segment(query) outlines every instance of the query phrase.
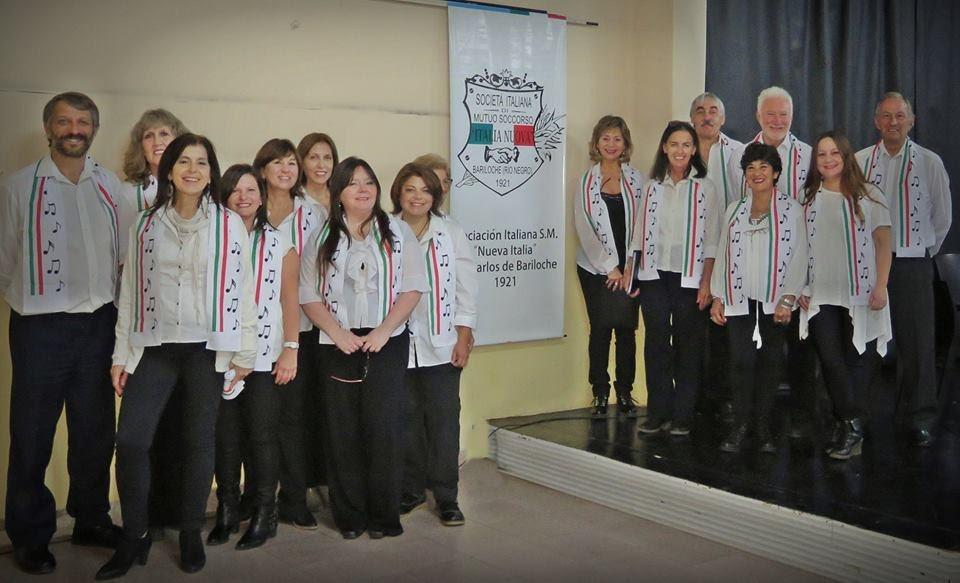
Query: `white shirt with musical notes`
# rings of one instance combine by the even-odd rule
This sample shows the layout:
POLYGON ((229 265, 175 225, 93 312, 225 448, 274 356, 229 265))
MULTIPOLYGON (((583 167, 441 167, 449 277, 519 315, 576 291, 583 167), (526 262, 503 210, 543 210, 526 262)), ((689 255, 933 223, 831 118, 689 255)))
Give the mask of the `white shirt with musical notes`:
POLYGON ((891 156, 881 142, 857 152, 856 158, 867 179, 882 190, 890 213, 893 250, 899 257, 922 257, 925 251, 932 257, 938 253, 952 223, 952 202, 948 176, 940 156, 908 139, 897 153, 891 156), (903 156, 908 144, 913 159, 909 165, 903 165, 903 156), (905 245, 911 236, 919 240, 912 246, 905 245), (900 230, 905 218, 909 225, 902 227, 910 232, 900 230), (905 208, 902 203, 919 199, 905 208), (919 196, 909 196, 916 191, 919 196), (903 180, 907 184, 897 184, 903 180))
MULTIPOLYGON (((475 330, 477 325, 477 312, 476 303, 478 291, 478 282, 476 276, 476 261, 471 247, 462 228, 453 219, 432 217, 427 231, 419 242, 419 251, 421 256, 427 252, 438 225, 442 221, 452 241, 456 278, 453 306, 453 326, 465 326, 475 330)), ((434 366, 450 363, 454 345, 435 346, 431 339, 430 328, 430 299, 428 295, 431 291, 422 295, 410 318, 411 350, 408 364, 409 368, 434 366)))
MULTIPOLYGON (((34 198, 43 204, 41 220, 55 233, 60 229, 69 234, 69 242, 38 241, 38 263, 43 271, 37 276, 44 279, 48 295, 61 289, 69 295, 62 303, 66 308, 51 311, 73 313, 90 313, 115 300, 119 258, 114 253, 116 226, 111 224, 100 203, 99 185, 103 187, 117 204, 117 212, 122 215, 128 213, 125 201, 117 195, 121 185, 117 176, 88 157, 78 183, 74 184, 64 177, 48 154, 38 162, 34 162, 0 181, 0 292, 13 310, 24 315, 24 232, 31 226, 26 224, 32 195, 40 182, 35 177, 42 177, 44 190, 58 189, 57 196, 48 196, 60 203, 44 202, 41 192, 34 198)), ((119 237, 118 254, 122 255, 126 242, 126 233, 121 230, 119 237)))

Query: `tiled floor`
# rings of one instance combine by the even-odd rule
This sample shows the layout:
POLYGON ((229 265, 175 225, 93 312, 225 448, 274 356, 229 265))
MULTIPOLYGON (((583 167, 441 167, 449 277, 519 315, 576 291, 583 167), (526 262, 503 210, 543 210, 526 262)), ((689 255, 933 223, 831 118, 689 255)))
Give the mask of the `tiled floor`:
MULTIPOLYGON (((209 549, 207 566, 200 574, 186 575, 178 570, 176 535, 168 532, 167 540, 154 544, 147 567, 134 567, 123 581, 206 581, 316 582, 321 581, 413 583, 548 581, 552 583, 606 581, 775 581, 782 583, 826 580, 821 577, 781 564, 501 474, 490 460, 475 460, 462 468, 460 503, 468 519, 464 527, 447 528, 440 525, 431 509, 419 509, 404 519, 405 535, 394 539, 344 541, 332 527, 329 515, 321 515, 322 529, 309 533, 281 525, 278 537, 260 549, 238 552, 231 544, 209 549)), ((59 562, 55 575, 39 578, 20 574, 9 554, 0 558, 0 581, 91 581, 98 567, 110 557, 110 550, 73 547, 63 542, 51 546, 59 562)))

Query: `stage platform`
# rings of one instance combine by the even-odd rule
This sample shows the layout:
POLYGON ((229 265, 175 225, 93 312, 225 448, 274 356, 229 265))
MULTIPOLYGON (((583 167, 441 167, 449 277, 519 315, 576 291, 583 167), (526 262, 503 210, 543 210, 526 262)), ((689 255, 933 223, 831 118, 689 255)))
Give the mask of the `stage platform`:
POLYGON ((491 420, 490 454, 502 471, 598 503, 813 572, 843 581, 960 581, 960 429, 957 401, 953 399, 937 445, 928 449, 909 448, 900 443, 893 431, 877 431, 871 423, 861 458, 842 463, 824 456, 820 439, 791 440, 784 434, 776 454, 761 454, 749 446, 736 456, 718 451, 727 428, 716 418, 699 416, 689 437, 637 435, 637 420, 616 417, 612 404, 607 420, 592 421, 586 409, 491 420))

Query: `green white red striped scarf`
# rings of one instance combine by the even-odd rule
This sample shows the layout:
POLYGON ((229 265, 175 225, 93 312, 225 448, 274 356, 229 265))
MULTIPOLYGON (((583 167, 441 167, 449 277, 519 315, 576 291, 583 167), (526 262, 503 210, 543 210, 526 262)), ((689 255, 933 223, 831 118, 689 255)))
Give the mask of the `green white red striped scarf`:
MULTIPOLYGON (((393 237, 389 242, 383 238, 377 219, 371 222, 371 235, 374 240, 378 282, 377 286, 379 322, 373 323, 373 327, 384 321, 399 294, 402 276, 402 245, 399 220, 391 216, 389 220, 393 237)), ((323 269, 319 283, 319 292, 331 313, 343 328, 349 327, 348 316, 342 306, 343 290, 345 280, 347 252, 351 236, 347 233, 342 233, 332 256, 332 264, 323 269)), ((329 234, 329 220, 323 227, 318 240, 318 247, 322 246, 329 234)))
POLYGON ((257 354, 254 370, 272 372, 277 342, 283 337, 280 296, 281 290, 283 255, 280 251, 281 247, 280 233, 268 226, 253 230, 250 234, 251 243, 250 262, 255 278, 254 297, 257 308, 257 354))
POLYGON ((429 324, 431 341, 434 347, 447 346, 456 343, 456 332, 454 324, 454 307, 456 287, 456 260, 452 240, 443 218, 434 216, 430 218, 432 235, 424 254, 428 282, 431 291, 425 298, 428 303, 429 324))
MULTIPOLYGON (((23 302, 24 314, 60 312, 70 306, 68 248, 79 243, 71 238, 67 222, 64 217, 65 205, 57 180, 52 176, 40 175, 41 158, 36 165, 33 177, 29 202, 25 211, 25 227, 23 231, 23 302)), ((116 277, 119 254, 118 204, 94 173, 92 180, 98 205, 106 216, 111 241, 112 277, 116 277)), ((95 164, 91 157, 87 157, 86 164, 95 164)), ((85 186, 82 180, 78 185, 78 191, 85 186)))
MULTIPOLYGON (((703 179, 699 178, 684 179, 678 189, 683 193, 682 211, 684 218, 684 261, 681 276, 681 286, 687 288, 698 288, 703 268, 707 202, 703 179)), ((664 203, 664 184, 658 181, 651 181, 645 190, 641 210, 639 246, 635 241, 634 246, 640 251, 635 277, 639 280, 652 280, 660 278, 657 273, 660 238, 659 224, 664 203)))
MULTIPOLYGON (((844 197, 841 204, 844 244, 842 250, 846 260, 846 282, 851 305, 867 305, 871 293, 876 281, 875 252, 872 236, 874 228, 869 209, 864 209, 865 218, 862 222, 857 218, 852 201, 844 197)), ((816 296, 815 279, 815 269, 816 257, 813 251, 813 246, 820 224, 823 220, 822 205, 822 190, 817 193, 812 203, 805 205, 804 209, 807 226, 807 236, 809 248, 809 284, 816 296)), ((860 203, 866 207, 868 199, 863 198, 860 203)))
MULTIPOLYGON (((917 163, 917 152, 911 139, 905 143, 895 183, 887 186, 886 193, 891 209, 896 211, 897 221, 895 251, 900 255, 922 256, 925 247, 924 238, 916 235, 921 229, 920 219, 918 210, 923 207, 921 199, 924 195, 922 187, 922 178, 916 170, 920 167, 917 163), (904 253, 912 248, 915 253, 904 253), (895 195, 895 200, 890 200, 891 195, 895 195)), ((865 161, 863 169, 867 181, 879 186, 883 185, 886 168, 879 164, 883 144, 881 140, 872 148, 869 158, 865 161)))
MULTIPOLYGON (((582 178, 579 199, 579 203, 590 225, 604 249, 610 257, 617 257, 617 252, 607 209, 601 194, 602 178, 599 162, 589 169, 582 178)), ((621 182, 620 195, 624 202, 626 237, 627 246, 632 241, 639 217, 644 177, 640 172, 627 164, 621 164, 621 182)))
MULTIPOLYGON (((795 200, 799 200, 799 196, 805 180, 807 170, 804 166, 797 138, 790 132, 785 139, 789 141, 789 146, 787 156, 783 161, 783 166, 781 178, 778 182, 778 187, 781 188, 795 200)), ((741 180, 741 198, 746 195, 747 188, 745 173, 741 180)), ((762 143, 762 131, 753 138, 752 143, 762 143)))
MULTIPOLYGON (((796 230, 801 209, 787 194, 776 191, 771 200, 767 241, 767 250, 763 264, 765 286, 762 299, 768 314, 772 312, 773 305, 782 293, 785 273, 801 236, 796 230)), ((744 264, 746 238, 744 232, 748 224, 753 195, 749 194, 740 200, 727 217, 727 247, 718 251, 723 263, 715 268, 725 270, 725 284, 722 290, 722 299, 728 309, 725 315, 741 315, 748 312, 744 281, 748 276, 747 272, 748 266, 744 264)))
MULTIPOLYGON (((209 303, 207 318, 207 349, 235 352, 240 350, 241 328, 242 280, 244 275, 244 262, 241 256, 243 238, 248 236, 242 220, 226 208, 211 202, 207 206, 208 220, 207 273, 205 294, 209 303)), ((162 240, 159 212, 176 212, 170 205, 154 213, 142 212, 137 223, 133 266, 138 287, 134 294, 134 312, 129 343, 137 347, 160 345, 157 291, 153 279, 157 263, 156 254, 158 246, 171 243, 162 240)))

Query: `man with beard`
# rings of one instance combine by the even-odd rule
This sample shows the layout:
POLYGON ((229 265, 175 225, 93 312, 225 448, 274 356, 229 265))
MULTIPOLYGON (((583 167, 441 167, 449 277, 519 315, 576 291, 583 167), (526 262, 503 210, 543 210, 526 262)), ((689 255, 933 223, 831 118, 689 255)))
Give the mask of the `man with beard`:
POLYGON ((68 470, 70 481, 66 510, 75 520, 71 542, 80 545, 115 547, 120 530, 109 519, 110 463, 113 455, 115 418, 114 399, 109 373, 117 312, 113 304, 123 242, 118 217, 132 212, 118 195, 120 183, 117 177, 86 154, 99 127, 99 112, 91 98, 70 91, 53 97, 43 109, 43 126, 48 140, 49 154, 0 181, 0 291, 11 308, 9 341, 12 365, 10 416, 10 444, 5 515, 6 530, 13 544, 17 564, 26 573, 50 573, 57 563, 47 547, 56 529, 56 503, 44 480, 59 417, 65 406, 69 431, 68 470))

